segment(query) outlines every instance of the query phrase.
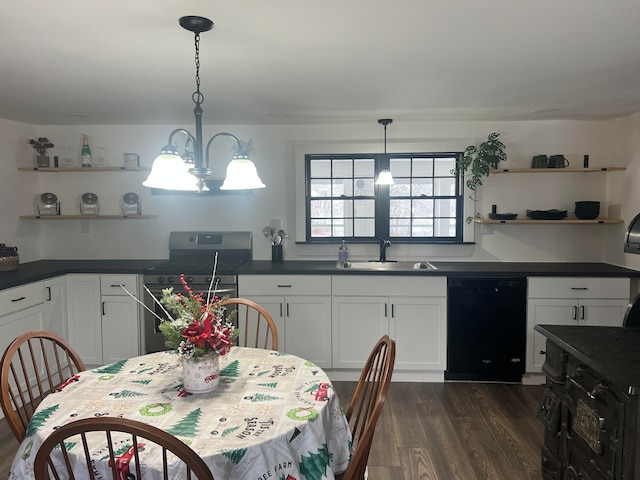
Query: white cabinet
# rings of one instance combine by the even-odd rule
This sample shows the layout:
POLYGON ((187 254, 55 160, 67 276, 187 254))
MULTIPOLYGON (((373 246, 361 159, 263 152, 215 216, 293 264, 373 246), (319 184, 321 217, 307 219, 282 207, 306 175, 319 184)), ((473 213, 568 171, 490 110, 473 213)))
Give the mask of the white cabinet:
POLYGON ((102 345, 102 363, 107 364, 133 357, 140 354, 140 338, 139 303, 122 289, 121 284, 125 287, 127 291, 137 297, 138 291, 138 277, 134 275, 100 275, 101 295, 101 312, 102 316, 101 323, 102 345))
POLYGON ((238 288, 239 296, 255 301, 268 311, 276 324, 279 338, 279 350, 302 357, 323 368, 331 368, 331 277, 315 275, 239 275, 238 280, 238 288))
POLYGON ((140 333, 138 303, 124 292, 119 285, 124 285, 127 290, 136 296, 138 291, 138 275, 96 275, 70 274, 66 276, 68 332, 69 341, 87 365, 101 365, 140 355, 140 333))
POLYGON ((42 281, 44 298, 43 309, 43 329, 54 332, 64 338, 68 338, 67 331, 66 286, 65 275, 52 278, 42 281))
POLYGON ((528 279, 528 297, 527 316, 528 320, 527 337, 527 372, 533 373, 540 372, 545 358, 543 353, 546 347, 546 338, 533 330, 536 324, 590 326, 621 326, 625 312, 629 304, 630 278, 552 277, 533 277, 528 279))
POLYGON ((446 277, 351 276, 332 277, 332 359, 334 368, 362 369, 373 347, 383 334, 389 334, 396 342, 396 356, 395 369, 400 370, 445 371, 446 366, 446 277))
POLYGON ((0 291, 0 352, 4 352, 10 343, 18 336, 29 331, 44 329, 43 303, 44 299, 43 290, 43 283, 39 281, 17 287, 7 289, 0 291))

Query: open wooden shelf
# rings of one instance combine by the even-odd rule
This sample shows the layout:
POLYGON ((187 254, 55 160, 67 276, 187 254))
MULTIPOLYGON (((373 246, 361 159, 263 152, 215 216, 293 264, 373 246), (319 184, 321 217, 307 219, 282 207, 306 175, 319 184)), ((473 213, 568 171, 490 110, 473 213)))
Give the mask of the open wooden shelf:
POLYGON ((158 215, 130 215, 126 216, 120 215, 85 215, 76 214, 72 215, 44 215, 40 216, 36 215, 22 215, 18 218, 23 219, 54 220, 73 219, 91 220, 96 219, 100 220, 105 219, 145 219, 156 218, 158 215))
POLYGON ((583 225, 594 224, 616 224, 623 223, 623 220, 619 219, 598 218, 593 220, 572 219, 550 220, 519 219, 511 220, 478 219, 474 219, 474 222, 482 224, 579 224, 583 225))
POLYGON ((61 172, 105 172, 128 171, 148 171, 149 167, 135 167, 113 166, 107 166, 103 167, 71 167, 67 168, 59 167, 19 167, 18 170, 21 171, 54 172, 56 173, 61 172))
POLYGON ((490 173, 539 173, 582 172, 601 172, 622 171, 626 170, 626 167, 601 167, 577 168, 570 167, 566 168, 510 168, 492 169, 490 173))

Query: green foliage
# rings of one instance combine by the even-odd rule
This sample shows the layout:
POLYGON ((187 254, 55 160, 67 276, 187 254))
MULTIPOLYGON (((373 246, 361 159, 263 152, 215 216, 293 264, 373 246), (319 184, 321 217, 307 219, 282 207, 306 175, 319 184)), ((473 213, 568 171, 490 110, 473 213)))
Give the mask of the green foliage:
MULTIPOLYGON (((482 176, 489 176, 490 170, 498 167, 499 162, 506 160, 505 146, 498 138, 500 134, 496 132, 489 134, 487 141, 483 142, 477 147, 473 145, 467 147, 462 158, 458 164, 458 170, 464 174, 470 169, 470 177, 466 181, 466 185, 470 190, 475 191, 479 185, 482 185, 482 176)), ((450 173, 455 174, 455 169, 450 173)))
MULTIPOLYGON (((465 183, 466 185, 474 194, 478 186, 482 185, 482 177, 487 177, 492 169, 498 168, 499 163, 507 159, 505 151, 506 147, 498 138, 500 134, 495 132, 488 135, 487 141, 482 142, 478 147, 471 145, 465 149, 462 159, 458 162, 457 169, 462 175, 469 175, 465 183)), ((477 212, 473 217, 467 217, 466 221, 469 223, 475 218, 481 217, 477 212)), ((456 168, 451 171, 452 176, 456 174, 456 168)), ((475 200, 475 198, 472 194, 471 198, 475 200)))

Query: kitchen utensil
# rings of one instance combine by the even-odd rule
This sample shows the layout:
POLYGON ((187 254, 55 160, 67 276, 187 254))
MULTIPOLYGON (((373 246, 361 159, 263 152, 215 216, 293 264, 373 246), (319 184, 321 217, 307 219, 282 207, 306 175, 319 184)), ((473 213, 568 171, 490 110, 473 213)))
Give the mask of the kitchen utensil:
POLYGON ((287 235, 284 230, 283 231, 282 229, 278 231, 275 237, 276 241, 276 245, 280 245, 287 236, 287 235))
POLYGON ((600 212, 600 202, 596 201, 579 201, 575 203, 575 214, 577 218, 582 219, 589 220, 596 219, 600 212))
POLYGON ((499 220, 513 220, 517 218, 518 214, 514 213, 489 213, 489 217, 490 219, 499 220))
POLYGON ((262 231, 266 239, 267 238, 272 244, 273 245, 274 243, 273 235, 274 233, 274 229, 270 226, 265 226, 262 231))
POLYGON ((549 162, 548 167, 551 168, 564 168, 569 166, 569 161, 563 156, 565 155, 551 155, 549 158, 549 162))
POLYGON ((537 220, 558 220, 563 219, 567 217, 567 210, 550 209, 552 210, 527 210, 527 217, 537 220))
POLYGON ((532 158, 532 168, 547 168, 549 165, 549 160, 547 156, 545 155, 537 155, 532 158))

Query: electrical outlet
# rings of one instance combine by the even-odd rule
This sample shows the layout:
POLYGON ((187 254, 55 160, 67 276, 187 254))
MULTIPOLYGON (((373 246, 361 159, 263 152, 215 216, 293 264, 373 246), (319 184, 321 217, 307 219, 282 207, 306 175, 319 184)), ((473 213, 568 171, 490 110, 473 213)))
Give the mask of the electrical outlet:
POLYGON ((493 227, 490 225, 483 224, 480 228, 480 233, 483 234, 493 234, 493 227))
POLYGON ((282 229, 282 220, 280 219, 272 219, 271 222, 271 227, 273 228, 274 232, 277 232, 282 229))

